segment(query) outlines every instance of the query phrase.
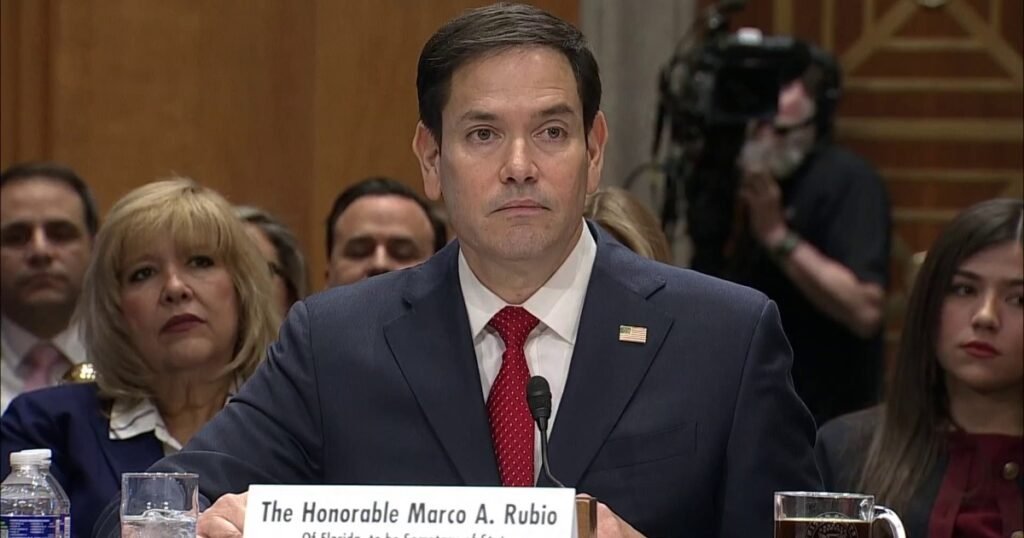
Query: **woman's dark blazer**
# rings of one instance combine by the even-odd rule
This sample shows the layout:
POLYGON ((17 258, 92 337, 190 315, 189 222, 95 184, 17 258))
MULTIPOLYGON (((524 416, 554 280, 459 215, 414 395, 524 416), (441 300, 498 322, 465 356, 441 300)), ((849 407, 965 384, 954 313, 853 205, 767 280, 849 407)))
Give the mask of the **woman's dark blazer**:
POLYGON ((151 432, 126 440, 110 440, 109 435, 109 420, 104 402, 99 399, 96 385, 91 383, 56 387, 25 393, 14 399, 0 420, 0 450, 2 457, 0 476, 5 476, 10 472, 9 457, 11 452, 33 448, 48 448, 52 450, 51 472, 68 494, 71 504, 71 537, 76 538, 90 537, 95 519, 101 511, 120 490, 120 473, 144 471, 164 455, 161 444, 151 432))
MULTIPOLYGON (((827 490, 834 491, 856 492, 858 479, 862 470, 872 435, 881 424, 882 408, 878 407, 841 416, 827 423, 819 429, 816 446, 816 458, 827 490)), ((927 537, 931 512, 946 472, 947 458, 942 455, 914 495, 905 513, 899 514, 911 538, 927 537)), ((1018 479, 1018 486, 1024 492, 1024 475, 1018 479)))

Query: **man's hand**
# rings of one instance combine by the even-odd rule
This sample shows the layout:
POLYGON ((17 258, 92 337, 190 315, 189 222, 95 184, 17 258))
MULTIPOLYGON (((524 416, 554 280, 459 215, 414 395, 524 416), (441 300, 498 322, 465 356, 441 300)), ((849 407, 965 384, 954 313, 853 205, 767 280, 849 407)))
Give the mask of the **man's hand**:
POLYGON ((197 538, 242 538, 248 492, 239 495, 229 494, 222 496, 207 510, 200 514, 197 525, 197 538))
MULTIPOLYGON (((871 338, 879 331, 882 323, 885 300, 885 291, 879 284, 861 280, 851 269, 828 257, 807 242, 802 240, 799 248, 786 258, 786 262, 780 265, 790 280, 815 307, 862 338, 871 338)), ((779 246, 788 233, 781 200, 781 189, 773 177, 763 172, 746 172, 743 176, 738 195, 748 209, 751 233, 761 245, 770 250, 779 246)))
POLYGON ((776 180, 769 174, 765 172, 744 173, 739 191, 739 196, 748 209, 750 226, 752 235, 764 246, 770 248, 782 240, 786 232, 786 226, 781 195, 781 190, 776 180))
MULTIPOLYGON (((604 503, 597 502, 596 525, 596 538, 645 538, 645 537, 617 515, 604 503)), ((590 497, 586 494, 580 494, 576 497, 590 497)))

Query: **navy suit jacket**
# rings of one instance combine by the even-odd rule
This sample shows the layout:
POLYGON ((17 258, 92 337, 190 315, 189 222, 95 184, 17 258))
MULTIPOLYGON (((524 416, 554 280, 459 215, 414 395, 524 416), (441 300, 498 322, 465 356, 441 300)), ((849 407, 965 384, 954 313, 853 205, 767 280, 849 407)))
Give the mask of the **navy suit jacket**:
MULTIPOLYGON (((796 394, 790 378, 791 354, 775 306, 757 291, 639 257, 591 224, 598 246, 567 381, 550 440, 550 463, 553 474, 566 484, 597 497, 647 536, 769 537, 773 531, 773 491, 821 489, 813 451, 814 421, 796 394), (620 342, 620 325, 647 327, 647 343, 620 342)), ((458 246, 453 243, 419 267, 373 278, 313 296, 293 307, 266 361, 235 398, 182 451, 159 462, 153 470, 199 472, 202 493, 210 499, 247 489, 252 483, 500 485, 477 364, 457 271, 458 246)), ((99 536, 116 536, 116 519, 108 506, 111 521, 97 525, 99 536)))
POLYGON ((51 472, 68 494, 71 504, 71 537, 90 537, 97 516, 119 492, 121 472, 142 472, 164 456, 161 444, 152 433, 125 440, 109 440, 109 420, 97 395, 96 385, 91 383, 50 388, 24 393, 15 398, 0 420, 0 450, 2 457, 0 476, 5 476, 10 472, 9 457, 11 452, 34 448, 49 448, 52 452, 51 472))

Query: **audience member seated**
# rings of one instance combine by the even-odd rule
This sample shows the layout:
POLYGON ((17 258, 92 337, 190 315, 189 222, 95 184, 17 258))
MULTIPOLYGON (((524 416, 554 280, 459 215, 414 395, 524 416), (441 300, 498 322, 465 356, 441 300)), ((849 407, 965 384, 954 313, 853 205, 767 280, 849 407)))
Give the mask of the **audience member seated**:
POLYGON ((328 268, 326 272, 327 285, 331 287, 351 283, 376 275, 413 266, 423 262, 447 243, 447 232, 444 222, 435 215, 427 201, 404 184, 390 178, 369 178, 349 187, 337 197, 326 222, 328 268))
POLYGON ((238 206, 235 211, 245 224, 245 228, 269 263, 272 276, 275 302, 279 307, 282 319, 295 301, 303 299, 308 294, 307 273, 305 258, 292 231, 264 210, 249 206, 238 206))
POLYGON ((27 393, 15 398, 0 421, 1 475, 9 473, 9 453, 28 448, 50 448, 53 452, 52 472, 71 498, 72 538, 89 536, 96 516, 120 489, 120 473, 144 470, 165 455, 178 451, 225 403, 243 381, 256 369, 278 328, 279 318, 268 290, 271 286, 266 263, 231 207, 221 196, 184 178, 148 184, 133 191, 114 205, 96 239, 96 254, 86 273, 82 296, 75 318, 82 324, 84 343, 97 371, 97 383, 68 385, 27 393))
POLYGON ((599 189, 587 197, 583 216, 596 222, 624 245, 642 256, 665 263, 672 263, 671 251, 667 240, 655 215, 632 195, 628 191, 615 187, 599 189))
POLYGON ((1024 208, 1020 199, 998 199, 975 205, 956 218, 945 230, 928 253, 911 292, 899 352, 889 385, 887 399, 881 406, 840 417, 825 425, 819 432, 818 459, 828 490, 869 492, 902 514, 910 537, 1014 537, 1022 535, 1022 494, 1024 483, 1020 470, 1024 456, 1022 433, 1024 426, 1024 360, 1022 354, 1024 275, 1022 251, 1022 223, 1024 208))
POLYGON ((74 365, 84 363, 86 354, 71 318, 79 295, 98 222, 96 206, 85 182, 70 168, 50 163, 27 163, 13 166, 0 173, 0 413, 20 392, 51 386, 74 365))

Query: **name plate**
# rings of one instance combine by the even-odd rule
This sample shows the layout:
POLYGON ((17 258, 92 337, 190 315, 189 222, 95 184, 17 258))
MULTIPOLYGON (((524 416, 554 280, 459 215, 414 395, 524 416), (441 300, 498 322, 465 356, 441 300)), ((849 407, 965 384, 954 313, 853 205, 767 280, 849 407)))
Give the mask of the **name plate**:
POLYGON ((431 486, 326 486, 254 485, 249 488, 244 533, 246 538, 564 538, 576 535, 574 490, 567 488, 439 487, 431 486))

